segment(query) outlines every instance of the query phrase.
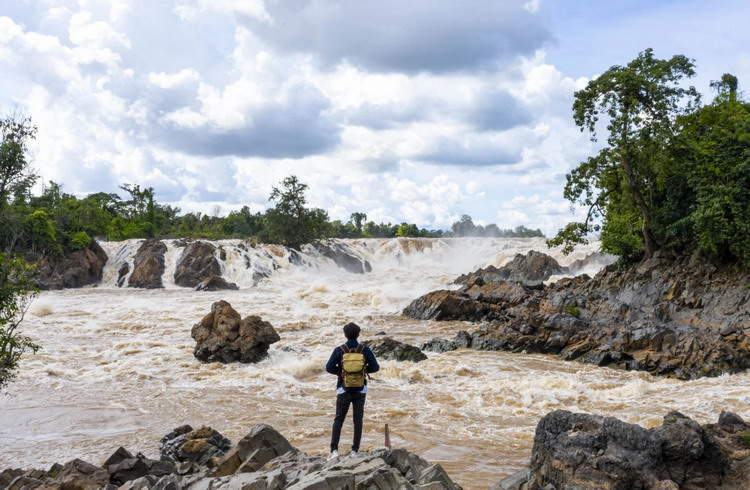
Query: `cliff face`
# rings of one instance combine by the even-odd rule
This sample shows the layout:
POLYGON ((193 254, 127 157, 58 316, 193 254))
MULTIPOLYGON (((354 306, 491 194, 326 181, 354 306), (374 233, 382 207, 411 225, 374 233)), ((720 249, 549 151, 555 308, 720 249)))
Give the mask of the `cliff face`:
POLYGON ((485 350, 505 350, 557 354, 567 359, 607 366, 649 371, 654 374, 687 379, 741 371, 750 367, 750 272, 738 266, 718 266, 693 258, 676 258, 658 255, 623 272, 610 265, 592 279, 585 276, 561 280, 540 290, 505 281, 486 282, 480 275, 457 291, 435 291, 417 299, 404 310, 405 315, 422 319, 483 321, 482 326, 470 334, 463 334, 451 341, 436 339, 423 348, 437 350, 469 347, 485 350))
POLYGON ((108 259, 107 254, 95 240, 87 248, 70 252, 62 257, 52 257, 30 258, 30 262, 37 264, 37 283, 40 289, 47 290, 53 289, 74 288, 95 284, 101 281, 104 267, 108 259))

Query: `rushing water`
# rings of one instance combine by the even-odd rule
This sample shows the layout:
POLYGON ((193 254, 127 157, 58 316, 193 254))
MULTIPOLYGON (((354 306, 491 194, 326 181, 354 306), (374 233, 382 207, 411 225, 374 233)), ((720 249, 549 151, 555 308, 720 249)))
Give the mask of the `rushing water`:
MULTIPOLYGON (((334 379, 322 369, 332 349, 342 341, 341 326, 351 320, 363 326, 363 339, 383 331, 399 340, 418 345, 435 336, 447 337, 472 326, 462 322, 422 322, 399 316, 404 306, 425 292, 448 285, 456 275, 490 264, 501 265, 517 254, 533 249, 550 253, 564 265, 591 252, 595 245, 567 257, 546 249, 542 239, 376 239, 349 241, 345 244, 372 263, 373 272, 363 275, 349 274, 310 251, 302 256, 307 265, 291 265, 287 251, 280 247, 244 247, 237 241, 224 241, 223 275, 241 286, 240 291, 201 292, 175 287, 171 275, 181 249, 169 243, 164 290, 117 289, 117 271, 122 261, 131 261, 139 242, 103 243, 110 258, 100 287, 42 293, 34 303, 23 328, 45 349, 24 359, 19 377, 0 399, 0 467, 40 467, 78 457, 100 464, 119 445, 157 457, 159 438, 179 424, 210 425, 236 441, 258 422, 271 423, 303 451, 326 453, 334 407, 334 379), (202 364, 193 357, 190 329, 218 299, 228 300, 241 315, 256 314, 271 322, 283 339, 271 347, 269 359, 255 365, 202 364), (262 274, 271 276, 252 287, 262 274)), ((384 361, 371 384, 367 403, 363 449, 382 446, 384 423, 390 424, 392 443, 440 463, 464 488, 485 488, 528 462, 537 419, 557 408, 615 416, 645 426, 659 425, 663 415, 676 408, 702 422, 714 421, 723 408, 750 418, 750 378, 745 374, 685 382, 567 362, 546 356, 462 350, 443 354, 428 353, 429 359, 419 363, 384 361)), ((342 450, 351 438, 351 425, 348 421, 342 436, 342 450)))

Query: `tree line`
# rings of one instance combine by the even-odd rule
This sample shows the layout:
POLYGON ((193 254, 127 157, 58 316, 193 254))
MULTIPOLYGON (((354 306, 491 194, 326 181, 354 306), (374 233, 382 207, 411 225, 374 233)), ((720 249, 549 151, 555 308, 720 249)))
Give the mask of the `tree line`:
POLYGON ((710 85, 716 94, 710 103, 703 106, 699 92, 685 81, 695 75, 693 60, 681 55, 666 59, 657 59, 648 48, 625 66, 613 66, 574 95, 573 116, 575 123, 595 141, 601 135, 606 136, 601 149, 567 174, 564 196, 573 203, 585 207, 586 216, 583 221, 570 223, 549 241, 549 245, 562 245, 567 253, 578 243, 586 242, 591 233, 599 232, 603 251, 620 256, 624 264, 651 257, 657 250, 667 250, 677 254, 699 253, 710 259, 750 264, 750 104, 741 97, 736 76, 727 73, 710 85))

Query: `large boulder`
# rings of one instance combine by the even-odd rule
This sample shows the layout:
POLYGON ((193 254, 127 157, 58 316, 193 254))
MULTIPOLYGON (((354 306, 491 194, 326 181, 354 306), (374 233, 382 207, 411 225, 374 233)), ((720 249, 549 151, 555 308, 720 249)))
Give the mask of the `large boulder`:
POLYGON ((397 341, 389 337, 385 337, 379 339, 362 342, 370 348, 377 358, 387 360, 406 361, 419 362, 428 358, 418 347, 397 341))
POLYGON ((165 260, 164 255, 167 250, 167 246, 161 241, 157 239, 146 239, 140 246, 135 256, 133 266, 133 271, 129 277, 128 282, 128 287, 152 289, 163 287, 162 278, 165 268, 165 260))
POLYGON ((225 363, 236 362, 250 363, 260 361, 266 357, 270 345, 281 339, 271 324, 254 315, 241 319, 240 314, 235 311, 228 302, 222 300, 214 303, 211 308, 211 312, 192 328, 191 334, 197 343, 194 352, 195 357, 204 362, 221 362, 225 363))
POLYGON ((61 257, 44 257, 30 262, 36 262, 37 268, 37 283, 40 289, 47 290, 70 288, 76 288, 99 283, 102 278, 103 270, 108 258, 106 253, 94 239, 87 248, 70 252, 61 257))
POLYGON ((203 241, 195 241, 187 245, 184 249, 177 263, 174 274, 175 283, 180 286, 193 288, 199 285, 203 281, 213 276, 221 276, 221 267, 215 255, 216 247, 210 243, 203 241))
POLYGON ((747 481, 749 452, 745 437, 750 426, 736 415, 725 412, 720 416, 719 423, 702 426, 678 412, 672 412, 665 416, 662 426, 654 429, 647 429, 612 418, 557 410, 544 417, 537 425, 527 485, 532 489, 546 488, 591 490, 707 488, 742 488, 747 481))
POLYGON ((532 250, 526 254, 518 254, 507 264, 499 268, 491 265, 483 269, 478 270, 472 273, 459 276, 454 282, 458 284, 468 284, 480 277, 484 283, 496 281, 508 281, 519 282, 527 286, 538 286, 554 275, 564 274, 568 272, 568 268, 562 266, 553 258, 546 254, 532 250))
POLYGON ((208 291, 231 290, 239 290, 238 286, 234 283, 230 283, 226 281, 226 280, 219 276, 212 276, 200 282, 195 288, 196 291, 208 291))
POLYGON ((360 257, 342 243, 336 242, 330 242, 328 243, 319 243, 314 245, 314 249, 318 251, 321 255, 330 259, 339 267, 344 269, 349 272, 360 274, 371 272, 372 268, 370 262, 360 257))

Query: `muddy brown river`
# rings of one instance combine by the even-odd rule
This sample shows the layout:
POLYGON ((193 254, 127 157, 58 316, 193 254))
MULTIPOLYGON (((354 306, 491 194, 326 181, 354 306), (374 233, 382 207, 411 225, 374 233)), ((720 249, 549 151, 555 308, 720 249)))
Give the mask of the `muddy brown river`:
MULTIPOLYGON (((382 331, 399 340, 417 345, 434 337, 448 337, 473 326, 460 322, 425 322, 404 318, 398 313, 416 296, 448 285, 456 275, 490 264, 501 265, 517 254, 533 249, 549 253, 564 265, 595 250, 596 243, 567 257, 546 249, 542 239, 378 239, 347 241, 347 245, 372 264, 373 272, 363 275, 347 273, 320 256, 305 254, 306 265, 291 265, 287 251, 279 247, 242 248, 237 240, 217 242, 228 252, 222 264, 224 277, 241 285, 239 291, 203 293, 176 287, 170 278, 181 249, 169 242, 164 290, 141 290, 116 287, 117 265, 131 260, 139 242, 103 243, 110 259, 99 287, 41 293, 29 312, 23 331, 44 346, 41 352, 24 358, 18 379, 0 397, 0 467, 41 467, 79 457, 99 464, 119 445, 158 458, 159 438, 180 424, 210 425, 236 442, 256 423, 265 422, 274 426, 303 451, 324 454, 327 450, 334 407, 335 378, 322 369, 332 349, 342 342, 341 327, 350 320, 363 326, 363 339, 382 331), (283 339, 272 346, 269 358, 255 365, 202 364, 194 358, 190 329, 218 299, 228 300, 241 315, 258 314, 273 324, 283 339), (271 275, 253 287, 260 276, 271 275)), ((381 361, 382 370, 373 376, 367 401, 363 449, 382 447, 384 423, 390 424, 392 445, 404 447, 442 465, 463 488, 486 488, 524 465, 529 459, 537 419, 557 408, 613 416, 649 427, 659 425, 663 415, 675 408, 703 423, 716 420, 722 408, 750 418, 750 376, 741 374, 685 382, 561 361, 548 356, 462 350, 443 354, 427 353, 430 358, 420 363, 381 361)), ((346 422, 340 448, 348 449, 352 426, 346 422)))

